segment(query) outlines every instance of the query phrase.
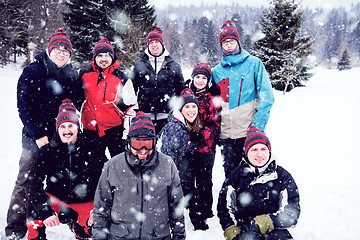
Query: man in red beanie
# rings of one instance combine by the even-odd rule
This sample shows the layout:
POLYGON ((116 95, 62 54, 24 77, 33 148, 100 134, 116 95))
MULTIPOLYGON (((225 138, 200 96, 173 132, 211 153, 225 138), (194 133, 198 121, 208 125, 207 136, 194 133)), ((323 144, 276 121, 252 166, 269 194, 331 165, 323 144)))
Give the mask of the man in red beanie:
POLYGON ((223 59, 212 71, 213 88, 218 90, 223 101, 222 105, 221 120, 220 142, 222 154, 224 158, 224 169, 226 177, 235 168, 239 165, 240 160, 243 155, 243 147, 247 131, 252 125, 264 132, 270 114, 270 110, 274 102, 274 98, 271 83, 265 68, 260 59, 249 54, 250 53, 240 46, 240 37, 236 27, 228 19, 223 25, 220 31, 219 42, 223 55, 223 59))
POLYGON ((103 165, 107 160, 105 155, 100 159, 97 154, 93 154, 98 150, 87 145, 87 141, 81 132, 81 124, 78 112, 70 99, 65 99, 60 106, 58 115, 56 119, 56 133, 50 143, 40 149, 32 162, 29 173, 29 176, 25 184, 28 198, 27 205, 27 217, 28 239, 46 239, 46 233, 45 228, 58 226, 60 223, 67 224, 75 235, 76 239, 85 239, 91 237, 91 223, 87 222, 90 217, 90 213, 93 209, 93 203, 95 191, 97 184, 103 165))
POLYGON ((168 156, 155 150, 156 138, 155 128, 150 118, 142 112, 138 112, 136 116, 132 119, 128 134, 128 150, 116 156, 108 161, 105 165, 102 172, 95 195, 94 206, 94 213, 93 240, 108 239, 116 239, 131 240, 135 239, 172 240, 185 240, 185 228, 182 202, 184 200, 178 171, 173 160, 168 156))
POLYGON ((280 166, 277 165, 272 153, 270 142, 263 132, 253 126, 249 130, 245 142, 245 155, 239 166, 233 170, 225 181, 219 194, 217 209, 218 215, 224 234, 225 240, 241 240, 245 239, 260 240, 284 240, 293 239, 290 233, 287 229, 296 225, 300 214, 300 205, 299 192, 296 184, 290 173, 280 166))
POLYGON ((77 78, 77 72, 73 70, 70 61, 72 50, 71 42, 68 35, 61 29, 57 29, 51 38, 47 49, 35 56, 35 61, 24 69, 18 81, 17 92, 17 105, 20 118, 23 124, 22 139, 22 151, 19 166, 19 171, 13 192, 11 198, 7 216, 7 225, 5 229, 6 236, 10 239, 21 239, 27 232, 26 223, 25 205, 26 199, 24 188, 24 184, 29 172, 30 162, 38 150, 49 142, 56 131, 55 126, 55 121, 59 106, 64 98, 71 98, 78 109, 83 101, 83 95, 82 83, 77 78))
POLYGON ((146 40, 147 44, 147 48, 145 52, 135 64, 133 70, 132 80, 133 80, 135 91, 138 97, 139 109, 147 114, 153 120, 157 134, 167 122, 167 118, 168 114, 172 108, 169 101, 175 96, 179 96, 184 87, 184 80, 180 66, 170 55, 170 54, 165 47, 161 28, 158 27, 154 30, 149 32, 146 40))
POLYGON ((137 101, 132 82, 119 68, 120 64, 115 54, 112 46, 107 38, 103 38, 95 44, 93 51, 93 58, 90 66, 80 71, 80 75, 84 86, 85 100, 82 110, 82 121, 84 129, 84 133, 93 147, 102 149, 104 154, 107 147, 112 158, 125 150, 126 140, 123 140, 125 118, 131 117, 136 114, 133 109, 136 105, 137 101))

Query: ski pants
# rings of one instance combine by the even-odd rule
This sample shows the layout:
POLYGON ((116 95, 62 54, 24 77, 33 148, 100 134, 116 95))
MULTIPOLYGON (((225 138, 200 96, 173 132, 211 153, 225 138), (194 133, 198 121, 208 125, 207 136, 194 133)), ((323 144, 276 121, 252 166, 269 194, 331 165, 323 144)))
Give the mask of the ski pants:
POLYGON ((26 196, 25 192, 24 187, 25 182, 29 173, 31 164, 30 163, 37 151, 33 151, 23 148, 20 159, 19 164, 19 170, 18 174, 12 194, 7 214, 7 225, 5 228, 5 233, 7 237, 12 235, 17 237, 20 239, 24 237, 27 231, 26 222, 26 210, 25 206, 26 202, 26 196))
POLYGON ((244 153, 244 145, 246 137, 243 138, 235 139, 221 139, 220 142, 221 152, 223 156, 224 161, 223 165, 225 173, 225 177, 229 177, 228 176, 232 170, 236 168, 240 163, 244 153))
MULTIPOLYGON (((71 230, 74 234, 77 239, 86 239, 92 237, 91 232, 91 227, 88 226, 87 222, 90 216, 90 211, 94 209, 93 202, 77 203, 67 204, 51 194, 47 193, 50 198, 51 203, 51 207, 57 214, 61 223, 68 224, 71 230)), ((27 218, 28 240, 46 240, 45 226, 40 218, 40 217, 31 204, 28 204, 27 209, 27 218)))
POLYGON ((186 157, 177 162, 182 187, 184 194, 189 200, 188 209, 189 207, 189 215, 192 221, 204 220, 213 216, 212 209, 213 198, 212 193, 212 171, 214 163, 215 155, 216 154, 212 154, 196 152, 193 155, 186 157))

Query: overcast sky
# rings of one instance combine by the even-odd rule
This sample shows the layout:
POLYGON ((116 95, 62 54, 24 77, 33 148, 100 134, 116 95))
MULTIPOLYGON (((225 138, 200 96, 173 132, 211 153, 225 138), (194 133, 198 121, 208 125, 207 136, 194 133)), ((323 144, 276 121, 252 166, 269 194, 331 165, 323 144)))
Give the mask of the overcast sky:
MULTIPOLYGON (((233 2, 237 2, 242 5, 258 6, 261 5, 265 6, 269 6, 269 1, 267 0, 236 0, 238 1, 232 0, 185 0, 177 1, 171 0, 173 1, 165 0, 148 0, 150 4, 154 5, 155 7, 161 9, 166 8, 169 4, 176 5, 182 4, 182 5, 186 4, 190 4, 199 5, 203 2, 207 4, 214 4, 217 2, 222 5, 229 4, 233 2)), ((343 6, 343 7, 350 8, 352 3, 355 4, 360 2, 360 0, 302 0, 301 6, 307 6, 313 8, 317 7, 330 8, 335 8, 343 6)))

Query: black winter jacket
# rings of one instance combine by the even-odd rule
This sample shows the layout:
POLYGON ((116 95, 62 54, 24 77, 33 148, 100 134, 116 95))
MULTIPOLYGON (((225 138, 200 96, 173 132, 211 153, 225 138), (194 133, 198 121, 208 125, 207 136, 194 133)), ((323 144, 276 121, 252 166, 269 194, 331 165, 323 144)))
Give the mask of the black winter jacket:
POLYGON ((86 142, 82 135, 79 133, 78 138, 75 144, 66 144, 62 143, 58 134, 54 136, 51 142, 40 149, 35 157, 32 161, 28 179, 25 184, 25 189, 29 201, 40 215, 43 220, 54 214, 50 206, 49 198, 45 192, 49 193, 66 203, 81 203, 93 201, 97 184, 103 166, 107 159, 103 153, 103 158, 98 159, 99 154, 95 153, 96 150, 92 150, 88 149, 86 142), (46 188, 44 189, 43 180, 46 180, 46 188))
POLYGON ((253 218, 259 215, 268 214, 273 223, 275 229, 281 229, 288 228, 296 224, 300 213, 299 194, 297 186, 292 176, 284 168, 277 166, 275 160, 272 159, 265 167, 264 172, 260 168, 260 173, 253 167, 243 160, 237 168, 233 170, 225 181, 219 195, 217 210, 221 225, 224 230, 232 225, 238 225, 242 229, 246 229, 254 223, 253 218))
POLYGON ((157 120, 156 114, 161 113, 169 113, 171 109, 169 105, 169 100, 174 96, 179 96, 184 87, 184 80, 181 68, 179 64, 173 60, 172 56, 165 56, 165 60, 160 71, 156 74, 157 70, 152 67, 149 61, 149 57, 145 52, 141 57, 141 59, 135 63, 132 78, 135 91, 138 97, 139 110, 143 111, 146 113, 153 113, 155 116, 154 120, 157 120))
POLYGON ((78 109, 80 109, 84 96, 81 79, 77 79, 77 72, 73 70, 71 64, 67 64, 59 69, 49 58, 46 52, 44 51, 35 56, 36 61, 27 66, 23 71, 18 81, 17 92, 17 104, 20 118, 24 126, 22 137, 23 148, 31 150, 37 150, 35 140, 48 135, 49 141, 56 131, 55 127, 55 123, 59 107, 63 99, 70 98, 78 109))

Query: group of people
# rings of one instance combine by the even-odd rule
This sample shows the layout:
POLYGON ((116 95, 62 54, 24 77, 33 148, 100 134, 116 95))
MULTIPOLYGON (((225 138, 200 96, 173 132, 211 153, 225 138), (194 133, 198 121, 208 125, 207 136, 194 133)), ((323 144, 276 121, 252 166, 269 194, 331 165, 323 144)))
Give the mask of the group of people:
POLYGON ((147 47, 144 53, 135 64, 130 78, 121 70, 113 47, 107 38, 103 38, 94 45, 91 66, 75 71, 70 64, 72 49, 70 38, 62 29, 58 29, 51 38, 47 49, 36 56, 36 61, 25 68, 18 82, 18 111, 23 124, 22 147, 18 176, 10 201, 5 232, 8 239, 22 239, 28 232, 28 239, 46 239, 46 228, 66 223, 77 239, 164 239, 180 240, 185 239, 184 209, 188 209, 191 222, 195 230, 206 231, 209 227, 206 220, 213 217, 212 171, 215 159, 216 148, 219 144, 224 161, 225 181, 219 195, 217 212, 226 240, 247 239, 292 239, 287 229, 296 224, 300 213, 299 194, 294 180, 286 170, 277 165, 273 156, 269 140, 264 133, 274 99, 270 81, 261 60, 249 54, 240 44, 240 38, 236 28, 228 19, 220 30, 219 42, 223 55, 221 62, 213 69, 204 63, 197 64, 193 69, 190 80, 185 83, 180 66, 166 50, 160 27, 150 31, 146 39, 147 47), (175 97, 177 102, 173 108, 171 103, 175 97), (112 158, 107 158, 106 149, 112 158))

